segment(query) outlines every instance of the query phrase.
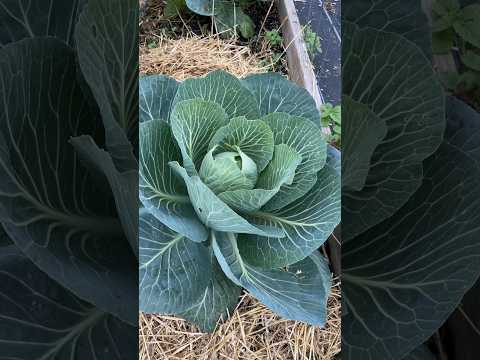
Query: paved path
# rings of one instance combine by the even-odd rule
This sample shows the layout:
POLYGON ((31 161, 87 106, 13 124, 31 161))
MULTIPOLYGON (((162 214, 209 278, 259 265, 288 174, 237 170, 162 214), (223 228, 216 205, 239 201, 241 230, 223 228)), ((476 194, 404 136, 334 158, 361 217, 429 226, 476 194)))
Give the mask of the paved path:
POLYGON ((313 60, 313 64, 315 68, 315 73, 323 102, 329 102, 335 105, 340 103, 341 99, 341 0, 294 0, 300 22, 302 26, 310 24, 313 30, 319 35, 321 42, 322 52, 315 55, 313 60))

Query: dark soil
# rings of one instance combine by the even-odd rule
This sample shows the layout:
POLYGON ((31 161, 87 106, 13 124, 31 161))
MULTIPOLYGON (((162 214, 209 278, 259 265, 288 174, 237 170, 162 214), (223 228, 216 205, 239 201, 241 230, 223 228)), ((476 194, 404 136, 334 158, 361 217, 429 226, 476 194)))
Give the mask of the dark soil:
POLYGON ((456 91, 455 96, 459 99, 463 101, 479 112, 480 112, 480 89, 474 89, 476 90, 466 91, 456 91))

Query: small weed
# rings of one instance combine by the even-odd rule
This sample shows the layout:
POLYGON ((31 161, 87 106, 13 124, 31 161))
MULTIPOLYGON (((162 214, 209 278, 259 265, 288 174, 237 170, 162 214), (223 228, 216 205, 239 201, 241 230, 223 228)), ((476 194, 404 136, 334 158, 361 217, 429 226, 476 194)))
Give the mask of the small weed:
POLYGON ((330 128, 331 132, 330 139, 329 137, 328 141, 340 147, 341 145, 341 105, 334 106, 330 103, 326 103, 321 106, 321 120, 322 126, 330 128))
POLYGON ((265 36, 266 40, 273 46, 278 46, 282 44, 283 39, 278 30, 276 30, 266 31, 265 36))
POLYGON ((268 71, 277 71, 280 66, 281 68, 282 62, 283 53, 275 52, 267 59, 264 59, 260 61, 261 66, 267 68, 268 71))
POLYGON ((150 49, 154 49, 158 47, 158 43, 155 41, 152 40, 147 43, 147 48, 150 49))
POLYGON ((432 42, 434 53, 439 54, 448 54, 455 48, 461 58, 461 65, 458 71, 441 74, 441 79, 445 87, 454 94, 463 98, 467 98, 470 104, 480 110, 480 27, 476 18, 480 11, 480 4, 475 4, 464 7, 456 0, 436 0, 433 4, 433 25, 432 42))
POLYGON ((313 58, 317 53, 321 53, 322 51, 320 38, 312 29, 310 25, 306 25, 308 26, 305 26, 303 31, 304 39, 307 51, 310 57, 313 58))

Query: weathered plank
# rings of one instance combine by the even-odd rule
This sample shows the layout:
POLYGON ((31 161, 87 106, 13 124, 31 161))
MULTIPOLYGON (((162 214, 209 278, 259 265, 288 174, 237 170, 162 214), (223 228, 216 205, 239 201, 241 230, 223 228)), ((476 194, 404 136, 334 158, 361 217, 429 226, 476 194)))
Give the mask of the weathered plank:
POLYGON ((280 18, 282 25, 282 34, 285 42, 289 76, 291 80, 304 87, 312 95, 319 108, 322 102, 312 64, 308 55, 303 39, 302 29, 295 7, 293 0, 278 0, 278 7, 280 18))

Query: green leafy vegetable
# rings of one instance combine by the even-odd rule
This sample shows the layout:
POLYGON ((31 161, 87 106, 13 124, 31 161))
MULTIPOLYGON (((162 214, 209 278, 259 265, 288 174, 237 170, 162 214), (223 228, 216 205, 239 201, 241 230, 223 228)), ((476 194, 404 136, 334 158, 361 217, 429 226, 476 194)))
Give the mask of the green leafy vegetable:
POLYGON ((329 103, 325 103, 327 104, 322 104, 321 109, 321 116, 322 126, 330 129, 331 133, 330 137, 329 142, 333 143, 337 146, 341 147, 341 135, 342 131, 341 126, 341 105, 334 106, 329 103))
MULTIPOLYGON (((349 360, 366 359, 431 359, 436 357, 422 344, 435 332, 453 311, 465 293, 480 275, 478 237, 480 232, 478 214, 480 209, 478 184, 480 135, 478 113, 459 100, 446 98, 432 68, 431 31, 419 1, 344 0, 347 21, 343 23, 343 108, 344 140, 342 190, 343 237, 342 250, 342 357, 349 360)), ((436 15, 443 16, 462 8, 463 4, 447 0, 435 5, 436 15)), ((440 34, 447 31, 443 20, 435 24, 440 34)))
POLYGON ((440 74, 446 89, 466 99, 474 106, 478 108, 480 104, 479 98, 480 92, 480 26, 477 19, 480 15, 480 4, 469 1, 447 0, 436 0, 433 4, 433 32, 432 36, 434 53, 443 54, 449 54, 453 51, 459 54, 461 61, 457 68, 451 71, 440 74))
POLYGON ((133 303, 135 295, 134 276, 129 273, 134 263, 130 249, 125 247, 124 233, 116 214, 110 193, 103 190, 102 186, 88 186, 99 182, 81 163, 80 158, 69 141, 70 137, 87 134, 95 141, 102 143, 102 129, 90 110, 78 84, 70 79, 75 78, 75 60, 73 51, 56 39, 27 39, 4 47, 0 68, 2 102, 7 105, 2 117, 2 136, 0 156, 0 195, 2 199, 2 221, 18 247, 34 260, 37 265, 69 289, 101 307, 120 315, 132 314, 121 310, 133 303), (7 97, 10 91, 22 93, 23 97, 7 97), (106 256, 107 252, 115 256, 116 262, 106 256), (22 113, 33 114, 28 117, 16 117, 22 113), (116 245, 112 246, 105 238, 111 239, 116 245), (34 79, 29 78, 30 73, 36 74, 34 79), (102 287, 106 292, 97 290, 102 287))
POLYGON ((283 40, 283 39, 279 31, 275 30, 265 31, 265 37, 269 43, 273 46, 277 46, 281 44, 283 40))
MULTIPOLYGON (((378 145, 371 158, 369 174, 361 191, 345 190, 343 194, 343 205, 344 225, 342 229, 344 239, 349 239, 390 216, 402 206, 420 185, 422 177, 422 161, 433 153, 440 144, 445 125, 444 118, 444 97, 442 87, 437 80, 430 63, 419 48, 399 35, 370 28, 359 29, 356 25, 346 22, 343 27, 342 65, 343 69, 343 93, 356 102, 364 105, 387 126, 387 134, 378 145), (375 61, 376 57, 384 59, 384 62, 375 61), (413 143, 416 151, 410 150, 413 143), (411 100, 414 93, 416 100, 411 100)), ((357 111, 348 111, 342 120, 346 124, 359 121, 357 111)))
POLYGON ((247 40, 255 35, 255 25, 252 19, 243 11, 241 6, 236 5, 233 0, 227 0, 220 4, 218 11, 215 15, 214 19, 218 32, 223 35, 232 36, 239 34, 247 40))
POLYGON ((331 282, 327 262, 318 251, 338 223, 340 216, 340 196, 339 159, 334 156, 327 157, 327 146, 320 129, 319 114, 312 99, 304 91, 277 74, 259 74, 240 80, 225 72, 218 71, 201 78, 189 79, 179 84, 163 76, 144 77, 140 83, 140 93, 145 95, 140 103, 141 112, 146 117, 140 128, 140 199, 145 207, 141 209, 140 269, 141 273, 140 310, 151 312, 175 313, 197 324, 204 330, 212 331, 218 319, 235 307, 242 286, 266 305, 283 316, 317 325, 325 324, 325 308, 331 282))
POLYGON ((354 118, 348 115, 348 120, 345 124, 345 145, 343 151, 344 155, 342 158, 342 188, 347 191, 359 191, 364 188, 365 184, 370 168, 371 158, 375 149, 384 138, 387 132, 387 128, 385 122, 374 114, 366 105, 353 101, 349 96, 343 95, 343 107, 346 114, 355 114, 354 118))
POLYGON ((0 245, 0 276, 3 294, 8 294, 7 300, 3 301, 0 307, 0 315, 4 330, 0 331, 0 341, 2 345, 2 354, 7 354, 10 358, 25 359, 33 357, 38 359, 91 358, 100 354, 104 360, 117 360, 123 357, 134 358, 138 356, 137 329, 122 322, 115 317, 102 311, 77 297, 43 273, 24 255, 14 245, 6 246, 0 245))
POLYGON ((239 34, 243 37, 249 39, 255 34, 255 25, 251 18, 243 11, 246 3, 241 1, 231 0, 167 0, 163 15, 168 18, 177 16, 188 10, 202 16, 211 16, 217 28, 217 32, 224 36, 235 36, 239 34))
POLYGON ((30 0, 2 0, 0 3, 0 48, 10 43, 16 42, 26 38, 50 37, 54 37, 73 46, 75 39, 75 25, 81 12, 86 4, 88 0, 72 0, 67 4, 62 0, 46 0, 37 2, 33 5, 30 0))
POLYGON ((317 54, 322 52, 321 42, 320 38, 317 33, 313 30, 310 24, 306 26, 305 26, 303 30, 303 35, 308 55, 313 59, 317 54))
POLYGON ((480 166, 471 163, 472 154, 478 159, 478 141, 480 134, 478 129, 454 129, 450 126, 445 139, 438 151, 425 162, 423 182, 420 188, 394 216, 343 245, 342 263, 344 291, 348 312, 344 319, 344 333, 350 346, 370 347, 372 351, 387 354, 384 345, 389 342, 389 353, 396 353, 398 358, 412 350, 431 335, 447 318, 457 305, 464 293, 474 282, 480 273, 478 266, 479 245, 478 240, 479 234, 480 188, 475 183, 480 175, 480 166), (363 336, 359 337, 354 334, 361 327, 363 336), (385 340, 385 333, 396 335, 385 340))
POLYGON ((417 0, 344 0, 342 8, 342 20, 355 24, 360 28, 365 28, 367 27, 382 31, 399 35, 417 45, 425 55, 431 58, 431 32, 426 14, 422 11, 422 3, 417 0))
POLYGON ((138 352, 136 345, 138 317, 138 190, 138 164, 136 150, 138 142, 138 4, 135 0, 75 1, 56 1, 0 0, 0 100, 2 107, 0 114, 0 224, 6 233, 0 235, 0 269, 3 295, 6 300, 1 302, 0 311, 3 326, 0 330, 1 355, 21 359, 103 358, 112 360, 135 356, 138 352))

